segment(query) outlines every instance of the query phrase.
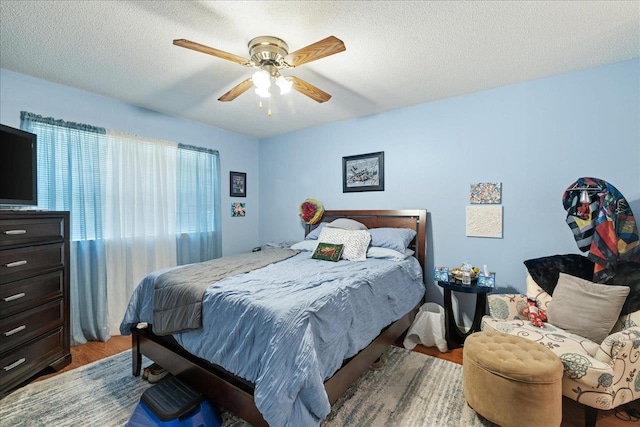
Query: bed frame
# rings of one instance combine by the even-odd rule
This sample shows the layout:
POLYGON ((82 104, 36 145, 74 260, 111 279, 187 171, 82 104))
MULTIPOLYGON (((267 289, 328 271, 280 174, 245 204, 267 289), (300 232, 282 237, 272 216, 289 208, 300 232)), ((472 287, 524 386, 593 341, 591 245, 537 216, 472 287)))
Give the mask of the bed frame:
MULTIPOLYGON (((219 366, 210 363, 187 352, 170 336, 154 336, 151 325, 145 328, 132 328, 132 362, 134 376, 140 376, 143 354, 186 383, 203 393, 210 401, 218 403, 254 426, 268 426, 255 404, 253 397, 253 384, 235 376, 219 366)), ((342 367, 324 384, 330 403, 333 404, 363 372, 407 331, 417 312, 417 307, 383 330, 381 334, 355 356, 345 361, 342 367)), ((426 210, 347 210, 343 211, 325 211, 322 221, 331 221, 338 218, 348 218, 356 220, 371 228, 390 227, 415 229, 418 234, 410 246, 424 271, 424 265, 426 246, 426 210)), ((305 230, 307 235, 314 227, 307 225, 305 230)))

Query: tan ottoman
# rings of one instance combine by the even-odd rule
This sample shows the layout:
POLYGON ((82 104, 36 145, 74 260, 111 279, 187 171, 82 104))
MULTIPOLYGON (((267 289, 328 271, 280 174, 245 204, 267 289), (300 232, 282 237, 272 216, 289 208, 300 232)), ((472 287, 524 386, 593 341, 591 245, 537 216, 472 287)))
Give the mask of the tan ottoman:
POLYGON ((543 426, 547 427, 560 426, 562 419, 562 387, 563 365, 559 358, 548 348, 523 338, 499 332, 488 331, 471 334, 465 341, 463 351, 463 387, 464 395, 469 406, 486 419, 503 427, 543 426))

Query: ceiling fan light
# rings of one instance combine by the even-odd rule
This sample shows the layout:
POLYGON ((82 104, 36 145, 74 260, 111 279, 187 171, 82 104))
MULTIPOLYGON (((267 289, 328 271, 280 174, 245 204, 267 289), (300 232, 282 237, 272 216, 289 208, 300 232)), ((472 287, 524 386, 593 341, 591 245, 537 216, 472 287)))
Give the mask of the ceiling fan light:
POLYGON ((252 77, 252 81, 257 88, 267 90, 271 84, 271 80, 270 75, 266 70, 260 70, 254 73, 252 77))
POLYGON ((293 82, 289 80, 282 76, 279 76, 276 80, 276 85, 280 88, 280 92, 282 95, 286 94, 290 92, 292 88, 293 82))
POLYGON ((255 93, 261 97, 264 98, 268 98, 270 97, 270 93, 268 88, 262 88, 258 87, 255 89, 255 93))

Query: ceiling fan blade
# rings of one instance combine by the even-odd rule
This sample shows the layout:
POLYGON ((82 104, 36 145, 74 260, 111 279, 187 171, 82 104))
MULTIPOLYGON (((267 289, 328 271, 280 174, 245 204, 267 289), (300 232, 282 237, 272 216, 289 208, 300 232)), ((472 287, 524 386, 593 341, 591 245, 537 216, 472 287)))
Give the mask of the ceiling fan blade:
POLYGON ((191 41, 184 39, 177 39, 173 41, 174 45, 186 48, 217 57, 237 63, 246 66, 251 65, 249 60, 239 56, 207 46, 191 41))
POLYGON ((219 98, 218 101, 226 102, 233 100, 253 86, 252 78, 248 78, 234 87, 226 93, 219 98))
POLYGON ((287 77, 292 80, 293 84, 293 89, 311 98, 320 103, 328 101, 331 97, 331 95, 325 92, 305 81, 293 76, 287 77))
POLYGON ((332 55, 346 50, 344 43, 339 39, 333 36, 330 36, 326 38, 296 51, 287 55, 284 60, 289 65, 294 67, 332 55))

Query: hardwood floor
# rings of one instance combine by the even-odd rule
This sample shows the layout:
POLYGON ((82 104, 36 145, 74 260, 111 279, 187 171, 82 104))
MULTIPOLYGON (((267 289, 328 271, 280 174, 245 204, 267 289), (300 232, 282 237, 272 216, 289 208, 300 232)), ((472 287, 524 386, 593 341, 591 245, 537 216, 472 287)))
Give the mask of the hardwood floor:
MULTIPOLYGON (((115 354, 131 348, 131 337, 115 336, 106 342, 92 342, 71 348, 72 358, 72 363, 59 372, 42 375, 36 381, 41 380, 115 354)), ((582 406, 567 398, 563 398, 563 419, 561 427, 584 427, 584 410, 582 406)), ((456 349, 442 354, 436 347, 426 347, 418 345, 414 351, 440 358, 462 365, 463 359, 462 349, 456 349)), ((599 411, 597 427, 630 427, 634 423, 617 418, 614 410, 609 411, 599 411)), ((634 402, 631 407, 640 411, 640 403, 634 402)), ((522 413, 525 418, 527 413, 522 413)))

